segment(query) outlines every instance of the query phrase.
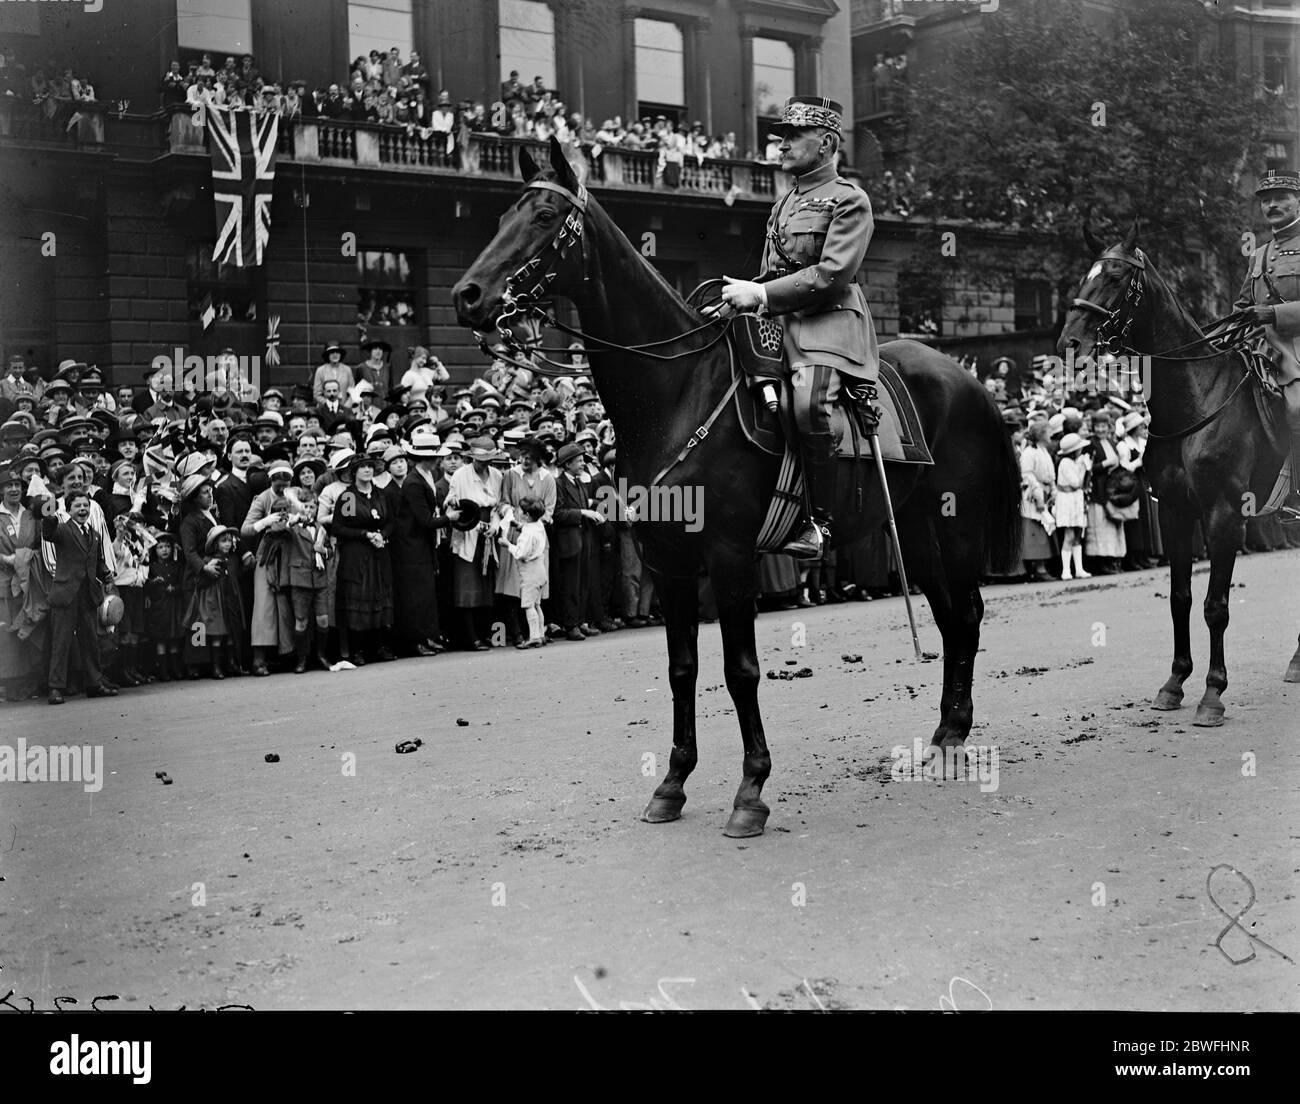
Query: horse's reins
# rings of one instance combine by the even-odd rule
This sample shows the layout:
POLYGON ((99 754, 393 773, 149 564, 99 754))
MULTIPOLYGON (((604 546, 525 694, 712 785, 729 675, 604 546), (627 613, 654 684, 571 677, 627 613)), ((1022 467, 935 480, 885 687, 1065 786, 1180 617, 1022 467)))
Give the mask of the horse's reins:
MULTIPOLYGON (((1190 361, 1215 359, 1235 350, 1245 356, 1239 344, 1254 325, 1253 321, 1247 320, 1244 311, 1235 311, 1211 323, 1208 332, 1192 342, 1157 353, 1143 353, 1127 344, 1127 338, 1136 318, 1136 311, 1145 295, 1146 258, 1140 249, 1135 249, 1133 258, 1114 247, 1101 255, 1101 260, 1118 260, 1132 268, 1124 293, 1116 298, 1116 305, 1111 309, 1082 297, 1072 300, 1072 307, 1100 314, 1103 320, 1095 326, 1094 335, 1097 344, 1112 355, 1129 353, 1157 360, 1190 361), (1170 354, 1212 342, 1227 343, 1212 352, 1197 356, 1174 356, 1170 354), (1113 327, 1118 327, 1118 333, 1106 333, 1113 327), (1126 315, 1120 325, 1121 312, 1126 315)), ((1172 434, 1161 434, 1148 429, 1148 437, 1154 440, 1173 440, 1188 436, 1214 421, 1235 399, 1252 374, 1248 367, 1225 401, 1214 410, 1191 425, 1172 434)))

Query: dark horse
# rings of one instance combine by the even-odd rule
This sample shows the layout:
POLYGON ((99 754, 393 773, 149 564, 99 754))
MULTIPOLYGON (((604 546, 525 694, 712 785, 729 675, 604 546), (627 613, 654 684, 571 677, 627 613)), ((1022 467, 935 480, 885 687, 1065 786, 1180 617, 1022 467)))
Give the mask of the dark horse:
MULTIPOLYGON (((684 784, 697 763, 695 712, 699 569, 706 566, 717 601, 728 690, 734 702, 743 740, 743 776, 725 832, 730 836, 760 835, 770 811, 760 794, 771 768, 757 695, 760 674, 755 641, 756 539, 777 479, 779 462, 746 441, 731 403, 681 463, 673 463, 731 385, 729 357, 716 325, 706 326, 641 255, 580 184, 554 141, 547 172, 524 149, 520 155, 523 195, 502 217, 497 235, 452 290, 460 323, 482 332, 521 306, 519 286, 538 275, 577 306, 597 389, 617 431, 619 476, 631 487, 651 488, 666 468, 661 484, 702 488, 702 524, 692 533, 679 521, 637 520, 635 530, 658 593, 666 626, 673 708, 673 745, 669 768, 642 816, 650 823, 677 819, 685 800, 684 784), (654 344, 653 354, 625 348, 654 344)), ((924 590, 945 642, 941 720, 931 744, 960 749, 972 725, 972 675, 983 609, 977 581, 988 563, 1000 569, 1019 558, 1019 471, 999 413, 980 384, 950 359, 919 343, 901 341, 883 345, 880 352, 896 362, 916 402, 935 463, 932 467, 893 465, 889 478, 908 571, 924 590)), ((878 485, 869 479, 860 514, 846 492, 838 505, 838 540, 849 541, 882 524, 884 506, 878 485)))
MULTIPOLYGON (((1193 723, 1213 727, 1223 723, 1222 694, 1227 685, 1224 639, 1229 619, 1229 590, 1245 517, 1254 504, 1266 502, 1284 460, 1264 427, 1254 394, 1255 386, 1238 354, 1208 348, 1201 328, 1186 312, 1138 244, 1136 221, 1123 242, 1106 250, 1085 230, 1088 246, 1099 257, 1066 318, 1058 347, 1062 353, 1072 348, 1077 357, 1092 356, 1099 347, 1115 353, 1153 354, 1146 384, 1151 425, 1143 464, 1159 502, 1158 516, 1171 574, 1170 606, 1174 629, 1172 672, 1152 702, 1155 709, 1172 710, 1182 706, 1183 684, 1193 670, 1189 628, 1194 525, 1200 520, 1211 564, 1204 614, 1212 645, 1205 690, 1193 723)), ((1286 673, 1286 681, 1300 681, 1300 647, 1286 673)))

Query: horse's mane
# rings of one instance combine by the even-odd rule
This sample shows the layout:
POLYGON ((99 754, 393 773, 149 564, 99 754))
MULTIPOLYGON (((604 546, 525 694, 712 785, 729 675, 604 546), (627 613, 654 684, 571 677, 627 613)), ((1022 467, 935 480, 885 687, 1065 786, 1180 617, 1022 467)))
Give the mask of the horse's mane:
MULTIPOLYGON (((1194 329, 1198 336, 1204 336, 1204 331, 1201 325, 1191 314, 1184 305, 1180 297, 1176 296, 1152 260, 1149 253, 1143 251, 1142 258, 1145 262, 1146 270, 1172 307, 1179 319, 1194 329)), ((1121 244, 1112 248, 1124 253, 1128 252, 1121 244)))
MULTIPOLYGON (((588 199, 589 207, 595 207, 624 242, 630 255, 634 257, 653 283, 684 311, 690 313, 690 308, 682 297, 666 279, 642 254, 631 242, 612 217, 599 203, 594 196, 589 193, 588 199)), ((558 183, 554 170, 547 170, 540 174, 542 178, 558 183)))

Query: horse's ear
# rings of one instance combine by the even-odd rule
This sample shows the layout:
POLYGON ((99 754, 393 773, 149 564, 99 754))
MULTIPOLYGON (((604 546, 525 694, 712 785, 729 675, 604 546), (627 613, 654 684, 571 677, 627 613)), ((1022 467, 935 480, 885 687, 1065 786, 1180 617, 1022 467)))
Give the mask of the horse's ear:
POLYGON ((1123 247, 1126 252, 1131 252, 1136 248, 1140 230, 1140 219, 1136 216, 1123 242, 1123 247))
POLYGON ((553 134, 549 140, 551 166, 555 172, 558 182, 570 190, 576 192, 579 186, 576 174, 572 166, 564 155, 563 149, 553 134))
POLYGON ((1082 230, 1085 243, 1093 256, 1098 256, 1104 251, 1104 247, 1092 232, 1091 223, 1091 208, 1089 207, 1085 212, 1082 226, 1082 230))
POLYGON ((519 156, 520 171, 523 180, 526 184, 539 174, 540 168, 525 146, 521 146, 519 156))

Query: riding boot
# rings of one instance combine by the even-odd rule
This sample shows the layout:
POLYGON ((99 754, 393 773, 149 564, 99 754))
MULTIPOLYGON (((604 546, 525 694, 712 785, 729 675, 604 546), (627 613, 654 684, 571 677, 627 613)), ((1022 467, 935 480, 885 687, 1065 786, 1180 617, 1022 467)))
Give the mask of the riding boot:
POLYGON ((782 547, 781 552, 803 559, 818 559, 830 544, 837 458, 833 436, 829 434, 809 434, 802 437, 801 444, 806 495, 810 517, 797 536, 782 547))
POLYGON ((1300 422, 1293 414, 1290 430, 1292 489, 1288 497, 1278 509, 1277 514, 1279 522, 1284 525, 1300 523, 1300 422))

